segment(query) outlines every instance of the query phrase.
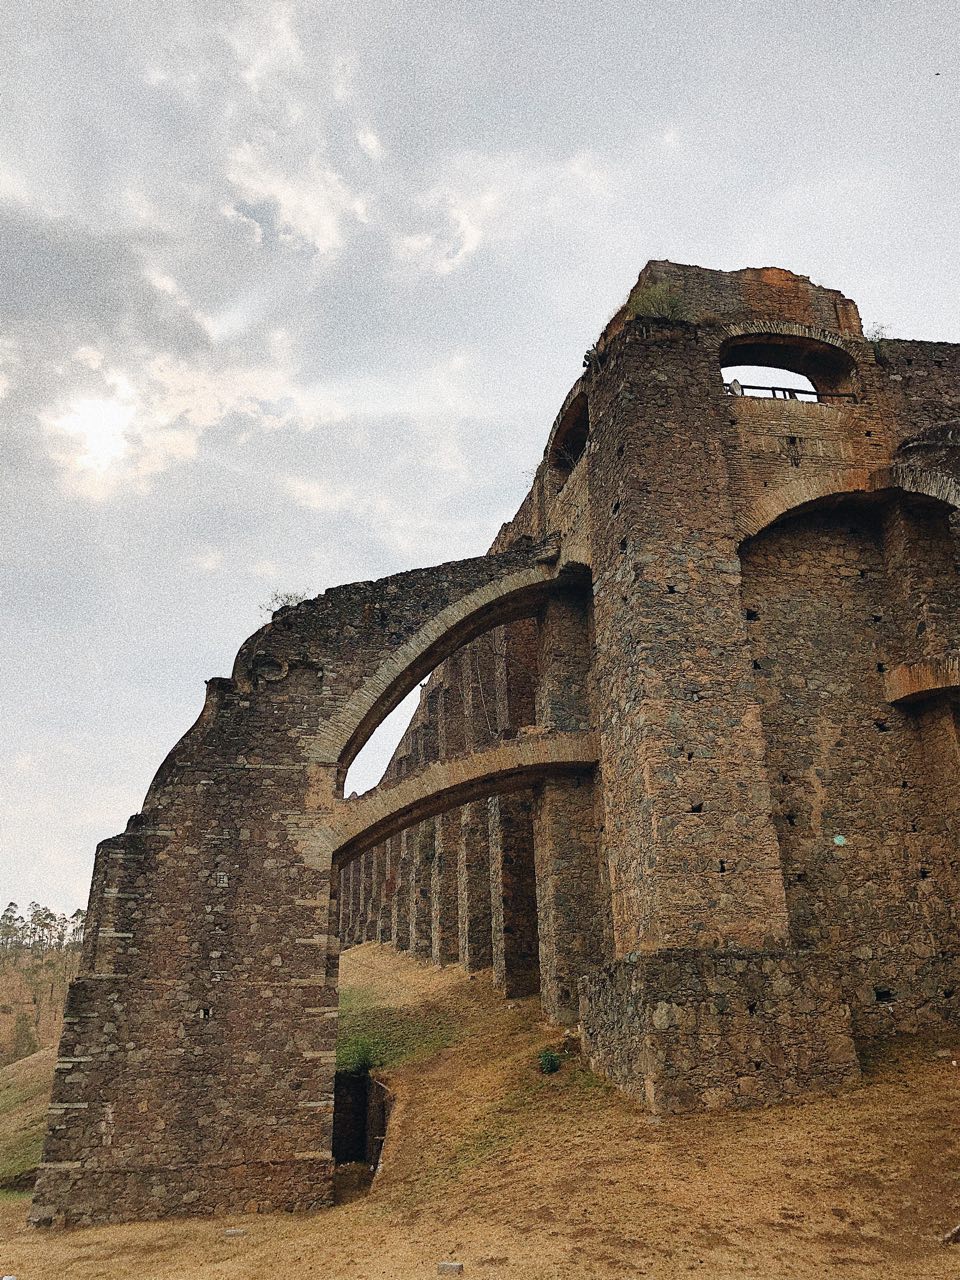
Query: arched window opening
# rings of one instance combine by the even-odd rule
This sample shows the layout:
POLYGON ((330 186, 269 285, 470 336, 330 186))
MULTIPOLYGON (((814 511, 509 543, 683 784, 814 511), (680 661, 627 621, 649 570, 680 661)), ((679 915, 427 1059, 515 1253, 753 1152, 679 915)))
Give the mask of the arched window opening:
POLYGON ((733 365, 722 368, 725 389, 729 395, 743 395, 755 397, 800 400, 815 402, 819 399, 817 389, 809 378, 786 369, 752 365, 733 365))
POLYGON ((402 700, 380 723, 351 762, 345 778, 343 795, 347 797, 354 793, 361 794, 378 785, 418 708, 425 680, 402 700))
POLYGON ((840 403, 855 400, 855 364, 846 352, 827 343, 792 335, 770 334, 750 334, 729 339, 721 348, 720 361, 725 390, 730 395, 741 395, 812 402, 840 403))
POLYGON ((550 467, 562 486, 584 453, 589 437, 589 415, 587 397, 582 391, 571 402, 562 414, 553 432, 548 455, 550 467))

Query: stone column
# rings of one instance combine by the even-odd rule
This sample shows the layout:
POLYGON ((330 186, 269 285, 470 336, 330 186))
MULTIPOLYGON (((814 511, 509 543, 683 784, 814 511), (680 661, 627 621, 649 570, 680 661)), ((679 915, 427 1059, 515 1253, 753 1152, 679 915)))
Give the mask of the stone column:
POLYGON ((412 833, 409 829, 398 835, 399 851, 396 867, 396 885, 392 903, 392 914, 391 931, 393 944, 399 950, 408 950, 410 943, 410 872, 412 861, 411 839, 412 833))
MULTIPOLYGON (((533 820, 533 794, 527 792, 491 797, 488 806, 490 845, 492 956, 495 984, 512 998, 538 993, 540 984, 533 820)), ((535 694, 538 635, 536 622, 530 618, 495 630, 491 636, 494 650, 498 733, 505 739, 535 721, 535 694)))
MULTIPOLYGON (((436 818, 434 855, 431 872, 431 930, 432 956, 435 964, 441 965, 457 960, 459 956, 457 878, 461 823, 460 810, 450 810, 436 818)), ((464 749, 463 695, 459 662, 451 658, 442 668, 437 708, 438 748, 440 758, 445 759, 462 754, 464 749)))
POLYGON ((384 899, 385 886, 387 875, 387 844, 383 843, 376 846, 372 852, 371 896, 366 935, 367 940, 379 941, 380 920, 384 899))
MULTIPOLYGON (((458 867, 458 905, 459 947, 461 962, 469 972, 489 967, 492 962, 488 808, 486 800, 466 804, 461 811, 461 836, 458 867)), ((483 636, 463 650, 461 667, 463 695, 465 750, 474 750, 487 745, 494 739, 496 731, 496 708, 493 651, 490 636, 483 636)))
POLYGON ((393 942, 393 929, 394 909, 400 853, 400 835, 389 837, 384 846, 385 852, 385 863, 383 895, 378 917, 377 932, 377 940, 382 943, 393 942))
MULTIPOLYGON (((578 1014, 577 983, 580 977, 604 963, 610 953, 607 896, 602 892, 595 787, 592 777, 548 780, 538 789, 534 815, 541 991, 545 1013, 561 1022, 576 1022, 578 1014)), ((592 643, 589 586, 559 588, 545 608, 540 622, 536 703, 538 726, 557 730, 584 730, 590 727, 589 685, 592 643)))
MULTIPOLYGON (((432 958, 432 916, 431 893, 436 844, 436 821, 431 818, 417 825, 411 832, 410 921, 410 950, 418 959, 432 958)), ((429 689, 423 699, 420 710, 420 721, 415 732, 417 766, 418 771, 438 759, 439 752, 439 739, 437 719, 439 692, 435 689, 429 689)))

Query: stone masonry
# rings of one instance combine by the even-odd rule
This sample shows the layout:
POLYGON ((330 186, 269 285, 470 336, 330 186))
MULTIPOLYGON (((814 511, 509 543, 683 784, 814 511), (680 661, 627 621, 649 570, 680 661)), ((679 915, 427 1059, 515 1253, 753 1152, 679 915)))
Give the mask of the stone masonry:
POLYGON ((590 1065, 659 1113, 773 1102, 858 1079, 858 1044, 959 1016, 960 588, 960 346, 863 337, 854 302, 779 268, 718 272, 653 261, 598 340, 554 424, 530 493, 486 556, 342 587, 278 613, 240 649, 231 678, 209 681, 203 713, 160 768, 140 813, 97 850, 82 971, 70 990, 33 1221, 70 1224, 226 1211, 315 1208, 330 1202, 339 948, 377 939, 432 963, 488 968, 507 997, 539 994, 546 1016, 576 1026, 590 1065), (380 785, 362 796, 343 797, 347 767, 385 715, 423 681, 419 707, 380 785), (807 397, 736 394, 720 371, 740 364, 805 374, 817 391, 807 397))

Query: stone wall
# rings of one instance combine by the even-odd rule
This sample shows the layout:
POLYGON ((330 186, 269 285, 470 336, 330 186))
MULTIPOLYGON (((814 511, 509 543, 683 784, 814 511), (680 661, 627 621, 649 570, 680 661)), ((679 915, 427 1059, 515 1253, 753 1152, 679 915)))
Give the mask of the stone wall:
POLYGON ((530 493, 485 557, 344 587, 285 611, 242 647, 231 679, 211 681, 202 717, 160 769, 140 816, 97 852, 81 978, 72 987, 34 1220, 73 1222, 243 1208, 307 1208, 328 1200, 338 948, 375 938, 431 962, 489 968, 507 995, 538 991, 547 1017, 580 1026, 590 1063, 660 1112, 774 1101, 856 1080, 854 1041, 956 1017, 960 983, 957 699, 960 694, 960 349, 950 344, 864 340, 853 302, 779 268, 725 273, 652 262, 592 350, 553 427, 530 493), (428 676, 418 708, 380 787, 343 800, 343 777, 358 749, 399 700, 428 676), (822 396, 818 403, 728 396, 721 368, 742 361, 807 373, 822 396), (665 320, 650 300, 665 295, 679 304, 665 320))

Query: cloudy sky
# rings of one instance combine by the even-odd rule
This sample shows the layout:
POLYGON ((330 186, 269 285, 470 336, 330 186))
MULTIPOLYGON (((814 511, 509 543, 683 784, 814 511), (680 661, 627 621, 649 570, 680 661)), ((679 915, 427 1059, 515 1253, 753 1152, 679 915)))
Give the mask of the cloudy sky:
POLYGON ((84 903, 96 840, 121 830, 166 751, 198 714, 206 677, 225 674, 274 590, 305 592, 483 551, 525 493, 552 419, 590 344, 651 256, 718 267, 782 264, 855 297, 865 317, 897 335, 960 340, 959 9, 953 0, 670 0, 471 0, 356 0, 350 5, 301 0, 8 0, 0 41, 0 388, 3 660, 0 669, 0 897, 71 910, 84 903))

